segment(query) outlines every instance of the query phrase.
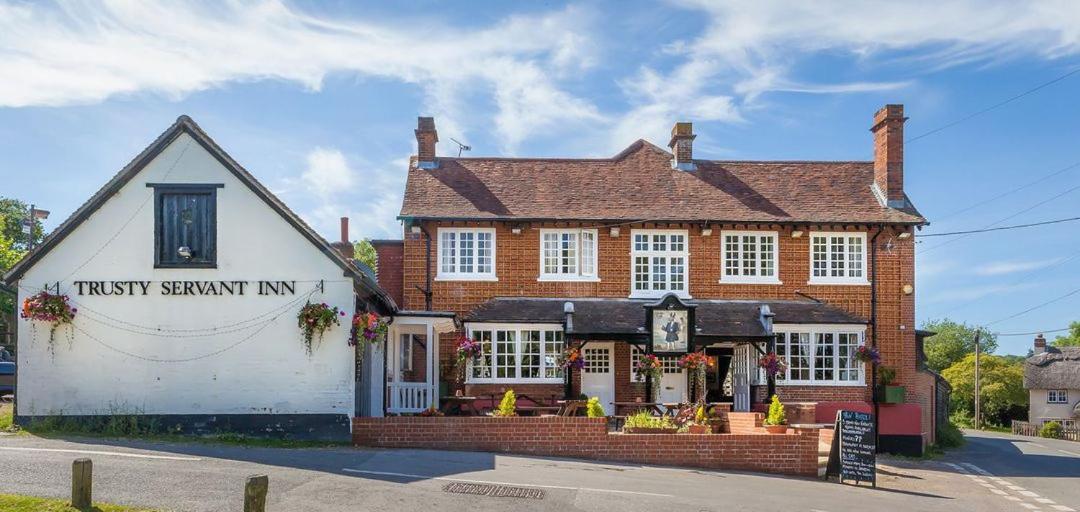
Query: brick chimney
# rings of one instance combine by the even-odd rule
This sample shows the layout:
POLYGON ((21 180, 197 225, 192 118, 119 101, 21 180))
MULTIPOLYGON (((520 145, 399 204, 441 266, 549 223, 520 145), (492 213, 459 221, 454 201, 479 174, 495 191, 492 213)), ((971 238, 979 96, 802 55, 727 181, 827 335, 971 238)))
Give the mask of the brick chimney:
POLYGON ((417 160, 419 168, 426 169, 433 169, 437 167, 436 154, 436 146, 438 138, 433 117, 418 117, 418 126, 415 131, 418 147, 417 160))
POLYGON ((354 259, 355 253, 353 245, 349 240, 349 217, 340 217, 340 236, 339 241, 331 243, 331 246, 341 254, 345 259, 350 260, 354 259))
POLYGON ((1040 354, 1046 352, 1046 340, 1043 334, 1039 333, 1034 340, 1034 354, 1040 354))
POLYGON ((697 135, 693 134, 692 123, 688 122, 676 122, 672 129, 669 145, 674 156, 672 163, 672 168, 687 171, 695 170, 695 166, 693 162, 693 152, 692 148, 693 142, 697 135))
POLYGON ((903 126, 906 119, 903 112, 903 105, 889 104, 877 111, 874 117, 874 123, 871 129, 874 135, 874 184, 876 196, 888 207, 901 208, 906 205, 903 183, 903 153, 904 143, 903 126))

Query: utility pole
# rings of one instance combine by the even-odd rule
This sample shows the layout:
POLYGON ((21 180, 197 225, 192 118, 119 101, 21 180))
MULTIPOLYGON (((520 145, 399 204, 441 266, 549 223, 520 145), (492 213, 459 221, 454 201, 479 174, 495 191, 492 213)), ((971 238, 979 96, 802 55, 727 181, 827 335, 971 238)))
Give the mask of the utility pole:
POLYGON ((981 353, 980 344, 980 340, 981 330, 977 328, 974 342, 975 348, 974 379, 974 425, 975 429, 981 429, 982 422, 980 404, 980 357, 981 353))

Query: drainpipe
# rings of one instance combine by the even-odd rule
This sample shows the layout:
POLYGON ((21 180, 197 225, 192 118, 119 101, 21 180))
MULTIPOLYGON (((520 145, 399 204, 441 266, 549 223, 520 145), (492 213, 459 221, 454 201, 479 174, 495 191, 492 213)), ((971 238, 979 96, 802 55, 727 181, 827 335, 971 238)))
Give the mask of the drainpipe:
MULTIPOLYGON (((564 302, 564 315, 565 319, 564 326, 564 339, 565 347, 569 348, 572 343, 571 335, 573 332, 573 320, 575 309, 573 302, 564 302)), ((573 367, 567 367, 564 373, 564 399, 568 400, 571 399, 572 389, 573 371, 573 367)))
MULTIPOLYGON (((871 291, 871 308, 870 317, 871 331, 874 335, 871 339, 871 346, 876 349, 878 329, 877 322, 877 279, 878 269, 876 265, 877 261, 877 248, 876 241, 878 237, 884 229, 885 225, 879 225, 877 230, 870 241, 870 266, 872 279, 870 283, 871 291)), ((874 414, 875 440, 875 448, 880 452, 880 436, 879 403, 877 393, 877 365, 872 365, 871 386, 872 402, 874 414)))
POLYGON ((425 301, 425 311, 432 311, 432 279, 431 274, 432 238, 429 231, 421 223, 419 227, 425 238, 425 289, 421 291, 424 293, 425 301))

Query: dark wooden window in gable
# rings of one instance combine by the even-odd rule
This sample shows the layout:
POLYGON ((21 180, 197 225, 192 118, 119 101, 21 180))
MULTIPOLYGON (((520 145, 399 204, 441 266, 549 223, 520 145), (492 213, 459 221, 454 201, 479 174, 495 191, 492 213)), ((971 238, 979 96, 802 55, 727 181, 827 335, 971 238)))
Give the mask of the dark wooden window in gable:
POLYGON ((155 268, 216 268, 216 193, 221 184, 147 184, 154 189, 155 211, 155 268))

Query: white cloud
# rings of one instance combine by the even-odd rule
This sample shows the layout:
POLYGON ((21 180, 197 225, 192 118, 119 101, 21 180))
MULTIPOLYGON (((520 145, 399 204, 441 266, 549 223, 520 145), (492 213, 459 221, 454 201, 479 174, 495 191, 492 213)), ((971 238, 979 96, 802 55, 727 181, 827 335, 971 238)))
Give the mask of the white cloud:
POLYGON ((1047 259, 1027 261, 1005 261, 993 262, 978 266, 973 270, 975 274, 983 276, 994 276, 1034 270, 1054 265, 1062 261, 1062 258, 1055 258, 1051 259, 1047 259))
POLYGON ((422 88, 429 112, 440 117, 440 127, 449 135, 462 136, 460 90, 490 90, 499 110, 494 123, 506 151, 512 151, 528 134, 567 123, 600 119, 595 106, 560 89, 557 78, 585 69, 596 61, 589 38, 590 13, 574 7, 541 15, 508 17, 487 27, 464 30, 420 20, 399 20, 382 24, 366 19, 334 19, 309 14, 277 0, 255 2, 203 3, 151 1, 129 2, 105 1, 88 4, 0 4, 0 106, 57 106, 100 102, 117 95, 150 92, 176 98, 232 82, 274 79, 295 82, 317 92, 329 73, 342 72, 398 80, 422 88))
POLYGON ((349 191, 354 183, 354 173, 349 167, 343 154, 337 149, 320 148, 313 149, 307 156, 307 166, 301 177, 307 189, 321 199, 327 199, 338 193, 349 191))
POLYGON ((871 74, 896 75, 896 70, 925 71, 974 62, 987 63, 1028 56, 1051 59, 1080 53, 1080 10, 1074 0, 1054 0, 1020 5, 1010 0, 931 0, 900 2, 892 0, 826 0, 813 2, 721 0, 674 0, 674 5, 701 13, 706 19, 704 31, 696 37, 673 41, 658 50, 662 54, 683 59, 671 71, 664 73, 644 67, 623 91, 636 103, 617 125, 612 142, 615 148, 626 144, 628 130, 646 133, 658 141, 674 119, 739 122, 761 94, 772 92, 835 94, 891 90, 908 86, 912 82, 887 80, 817 83, 795 78, 800 67, 816 56, 843 57, 871 74), (722 107, 701 110, 704 104, 722 107))

